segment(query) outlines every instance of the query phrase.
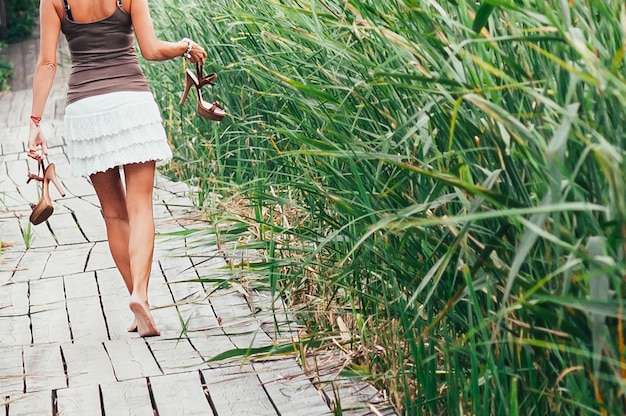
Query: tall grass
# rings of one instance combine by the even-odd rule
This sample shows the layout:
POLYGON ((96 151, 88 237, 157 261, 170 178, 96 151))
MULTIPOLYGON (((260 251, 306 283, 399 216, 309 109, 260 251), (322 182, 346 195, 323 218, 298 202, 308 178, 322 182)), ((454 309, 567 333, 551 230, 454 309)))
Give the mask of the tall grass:
POLYGON ((210 55, 205 71, 218 72, 217 87, 203 91, 206 99, 222 101, 231 115, 220 124, 195 118, 192 105, 178 106, 184 75, 179 63, 145 66, 158 94, 176 156, 169 173, 200 187, 199 206, 207 206, 210 192, 237 193, 250 202, 249 219, 265 249, 267 285, 286 296, 313 334, 340 336, 339 317, 352 334, 344 346, 357 355, 352 374, 364 374, 387 390, 396 407, 407 415, 436 414, 624 414, 626 367, 623 321, 626 236, 625 164, 626 76, 626 8, 621 0, 551 1, 507 0, 438 2, 433 0, 274 0, 251 2, 170 0, 154 6, 153 14, 166 38, 188 36, 204 42, 210 55))

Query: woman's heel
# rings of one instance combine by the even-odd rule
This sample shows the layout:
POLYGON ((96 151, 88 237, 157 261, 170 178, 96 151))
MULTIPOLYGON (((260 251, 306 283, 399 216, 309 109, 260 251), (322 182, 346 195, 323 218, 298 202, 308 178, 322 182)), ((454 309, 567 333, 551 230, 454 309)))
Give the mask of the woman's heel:
POLYGON ((180 105, 184 104, 186 100, 191 87, 195 85, 197 89, 197 81, 193 79, 192 75, 188 72, 186 72, 186 82, 184 91, 180 101, 180 105))
POLYGON ((50 163, 46 169, 44 175, 44 186, 46 186, 46 179, 54 184, 59 193, 62 197, 65 197, 65 193, 57 179, 56 175, 56 171, 54 163, 50 163))

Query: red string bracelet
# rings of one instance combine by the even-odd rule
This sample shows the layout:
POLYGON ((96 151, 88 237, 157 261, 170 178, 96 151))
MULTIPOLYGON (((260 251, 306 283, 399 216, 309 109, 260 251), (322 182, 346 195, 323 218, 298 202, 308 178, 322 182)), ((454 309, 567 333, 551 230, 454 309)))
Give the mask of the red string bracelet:
POLYGON ((32 115, 30 117, 30 120, 34 122, 38 128, 42 118, 32 115))

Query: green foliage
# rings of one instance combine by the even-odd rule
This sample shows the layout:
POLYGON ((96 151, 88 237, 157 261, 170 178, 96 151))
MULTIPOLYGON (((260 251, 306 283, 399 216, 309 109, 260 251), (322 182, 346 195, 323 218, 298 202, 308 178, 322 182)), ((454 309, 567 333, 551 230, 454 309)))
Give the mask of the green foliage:
POLYGON ((313 333, 345 334, 344 322, 351 336, 344 346, 355 351, 355 373, 364 368, 405 414, 559 414, 625 414, 626 343, 623 326, 626 235, 625 165, 626 133, 626 8, 620 0, 483 2, 415 0, 280 0, 261 2, 214 1, 208 9, 193 1, 173 0, 153 11, 167 39, 190 37, 206 44, 209 55, 206 70, 219 72, 218 87, 204 89, 205 99, 222 101, 231 115, 219 125, 195 117, 192 104, 178 105, 184 74, 178 62, 145 66, 158 95, 176 156, 171 173, 200 187, 199 205, 209 204, 211 192, 228 192, 235 188, 251 203, 248 222, 258 229, 258 246, 266 249, 265 273, 270 287, 286 296, 313 333))
POLYGON ((13 42, 22 40, 32 35, 33 29, 37 23, 39 2, 38 0, 6 0, 6 7, 8 27, 8 38, 9 42, 13 42))
MULTIPOLYGON (((2 58, 2 55, 0 55, 0 92, 9 90, 10 88, 9 80, 13 73, 12 66, 6 60, 2 58)), ((0 42, 0 54, 6 45, 0 42)))

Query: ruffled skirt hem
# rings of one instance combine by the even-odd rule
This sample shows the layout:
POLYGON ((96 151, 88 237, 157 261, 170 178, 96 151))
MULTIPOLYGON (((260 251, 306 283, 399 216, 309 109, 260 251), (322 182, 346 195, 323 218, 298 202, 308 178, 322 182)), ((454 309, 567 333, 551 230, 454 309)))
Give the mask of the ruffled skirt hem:
POLYGON ((72 175, 77 177, 86 176, 122 165, 152 161, 163 163, 171 159, 172 155, 163 126, 159 109, 150 92, 116 92, 87 98, 68 105, 65 112, 65 133, 68 144, 68 155, 70 162, 72 175))

